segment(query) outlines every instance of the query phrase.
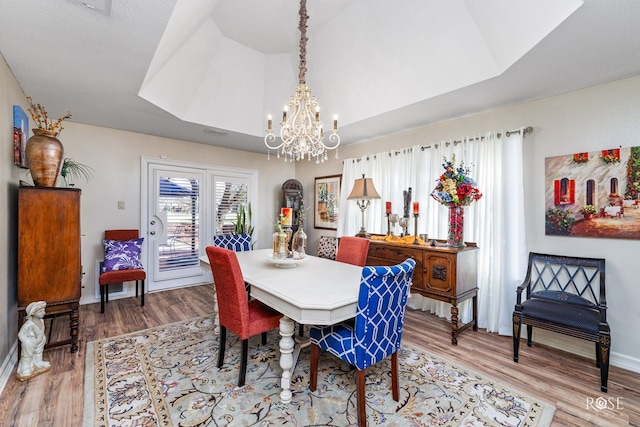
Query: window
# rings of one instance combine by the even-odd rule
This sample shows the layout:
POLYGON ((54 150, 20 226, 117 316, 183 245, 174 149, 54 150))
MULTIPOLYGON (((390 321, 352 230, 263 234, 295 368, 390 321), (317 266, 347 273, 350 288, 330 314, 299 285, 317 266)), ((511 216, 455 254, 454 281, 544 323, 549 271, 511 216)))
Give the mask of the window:
POLYGON ((554 180, 554 203, 556 206, 561 205, 575 204, 575 180, 570 180, 567 178, 563 178, 560 180, 554 180))

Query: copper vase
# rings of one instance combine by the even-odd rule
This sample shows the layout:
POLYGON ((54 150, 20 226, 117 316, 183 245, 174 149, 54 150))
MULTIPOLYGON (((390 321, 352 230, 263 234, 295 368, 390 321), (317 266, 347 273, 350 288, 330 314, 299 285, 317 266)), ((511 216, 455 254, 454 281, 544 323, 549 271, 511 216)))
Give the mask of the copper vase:
POLYGON ((64 150, 62 143, 56 138, 57 134, 56 132, 44 129, 33 129, 34 136, 30 137, 26 144, 26 155, 28 162, 30 173, 36 187, 55 187, 61 165, 63 160, 64 150))

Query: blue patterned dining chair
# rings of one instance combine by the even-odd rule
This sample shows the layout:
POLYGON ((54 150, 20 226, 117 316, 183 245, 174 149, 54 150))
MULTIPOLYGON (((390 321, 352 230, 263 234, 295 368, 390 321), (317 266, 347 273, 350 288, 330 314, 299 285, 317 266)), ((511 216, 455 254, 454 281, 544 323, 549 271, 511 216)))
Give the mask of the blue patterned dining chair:
POLYGON ((415 266, 414 259, 408 259, 402 263, 394 266, 369 266, 363 267, 360 285, 357 310, 354 327, 349 322, 323 327, 314 327, 310 328, 311 354, 310 379, 310 391, 316 391, 319 353, 322 349, 347 362, 356 368, 357 417, 359 426, 366 426, 365 391, 365 378, 364 371, 367 367, 379 362, 391 355, 392 397, 397 402, 399 398, 398 371, 397 353, 400 348, 406 304, 415 266))

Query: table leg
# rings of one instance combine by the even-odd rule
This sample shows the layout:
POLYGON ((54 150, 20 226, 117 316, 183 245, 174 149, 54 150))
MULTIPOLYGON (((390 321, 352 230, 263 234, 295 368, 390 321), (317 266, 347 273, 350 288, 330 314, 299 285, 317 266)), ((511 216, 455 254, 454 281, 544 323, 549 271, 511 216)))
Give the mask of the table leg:
POLYGON ((79 322, 79 303, 74 303, 71 310, 70 315, 70 332, 71 352, 78 352, 78 344, 79 322))
POLYGON ((458 323, 458 315, 459 311, 456 304, 452 304, 451 311, 451 320, 452 330, 451 334, 452 338, 452 345, 457 345, 458 323))
POLYGON ((474 295, 472 299, 473 307, 473 322, 474 320, 473 326, 473 330, 477 332, 478 326, 478 312, 477 295, 474 295))
POLYGON ((289 403, 292 398, 292 394, 290 390, 290 386, 291 374, 290 370, 293 365, 293 353, 295 342, 292 337, 295 330, 294 322, 286 316, 283 316, 280 321, 280 331, 281 339, 279 344, 280 348, 280 365, 282 369, 281 389, 280 397, 283 403, 289 403))

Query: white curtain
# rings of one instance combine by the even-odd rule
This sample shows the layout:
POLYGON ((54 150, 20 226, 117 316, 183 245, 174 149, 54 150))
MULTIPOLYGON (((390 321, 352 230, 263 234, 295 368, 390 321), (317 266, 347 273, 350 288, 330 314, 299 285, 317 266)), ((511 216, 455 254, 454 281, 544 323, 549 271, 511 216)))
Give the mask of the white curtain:
MULTIPOLYGON (((354 200, 346 200, 355 179, 364 175, 371 178, 381 196, 381 200, 373 200, 365 212, 365 229, 371 233, 386 233, 385 201, 392 201, 392 212, 403 215, 403 191, 412 188, 412 200, 420 202, 419 233, 428 233, 429 238, 445 239, 448 229, 448 209, 429 197, 442 170, 443 158, 451 159, 454 154, 458 165, 461 161, 470 168, 470 174, 476 181, 484 197, 465 209, 465 240, 476 242, 478 246, 479 327, 505 335, 512 334, 512 314, 515 302, 515 290, 525 276, 527 260, 524 219, 524 202, 522 149, 524 129, 507 136, 502 132, 490 132, 482 136, 465 137, 458 141, 441 141, 428 147, 415 146, 407 149, 366 155, 359 159, 348 159, 344 161, 340 204, 342 213, 338 226, 338 236, 357 234, 361 224, 361 213, 354 200)), ((411 298, 411 307, 429 311, 450 320, 450 304, 424 298, 411 298)), ((471 318, 470 300, 459 306, 461 321, 468 322, 471 318)), ((409 229, 413 234, 413 217, 409 229)))

